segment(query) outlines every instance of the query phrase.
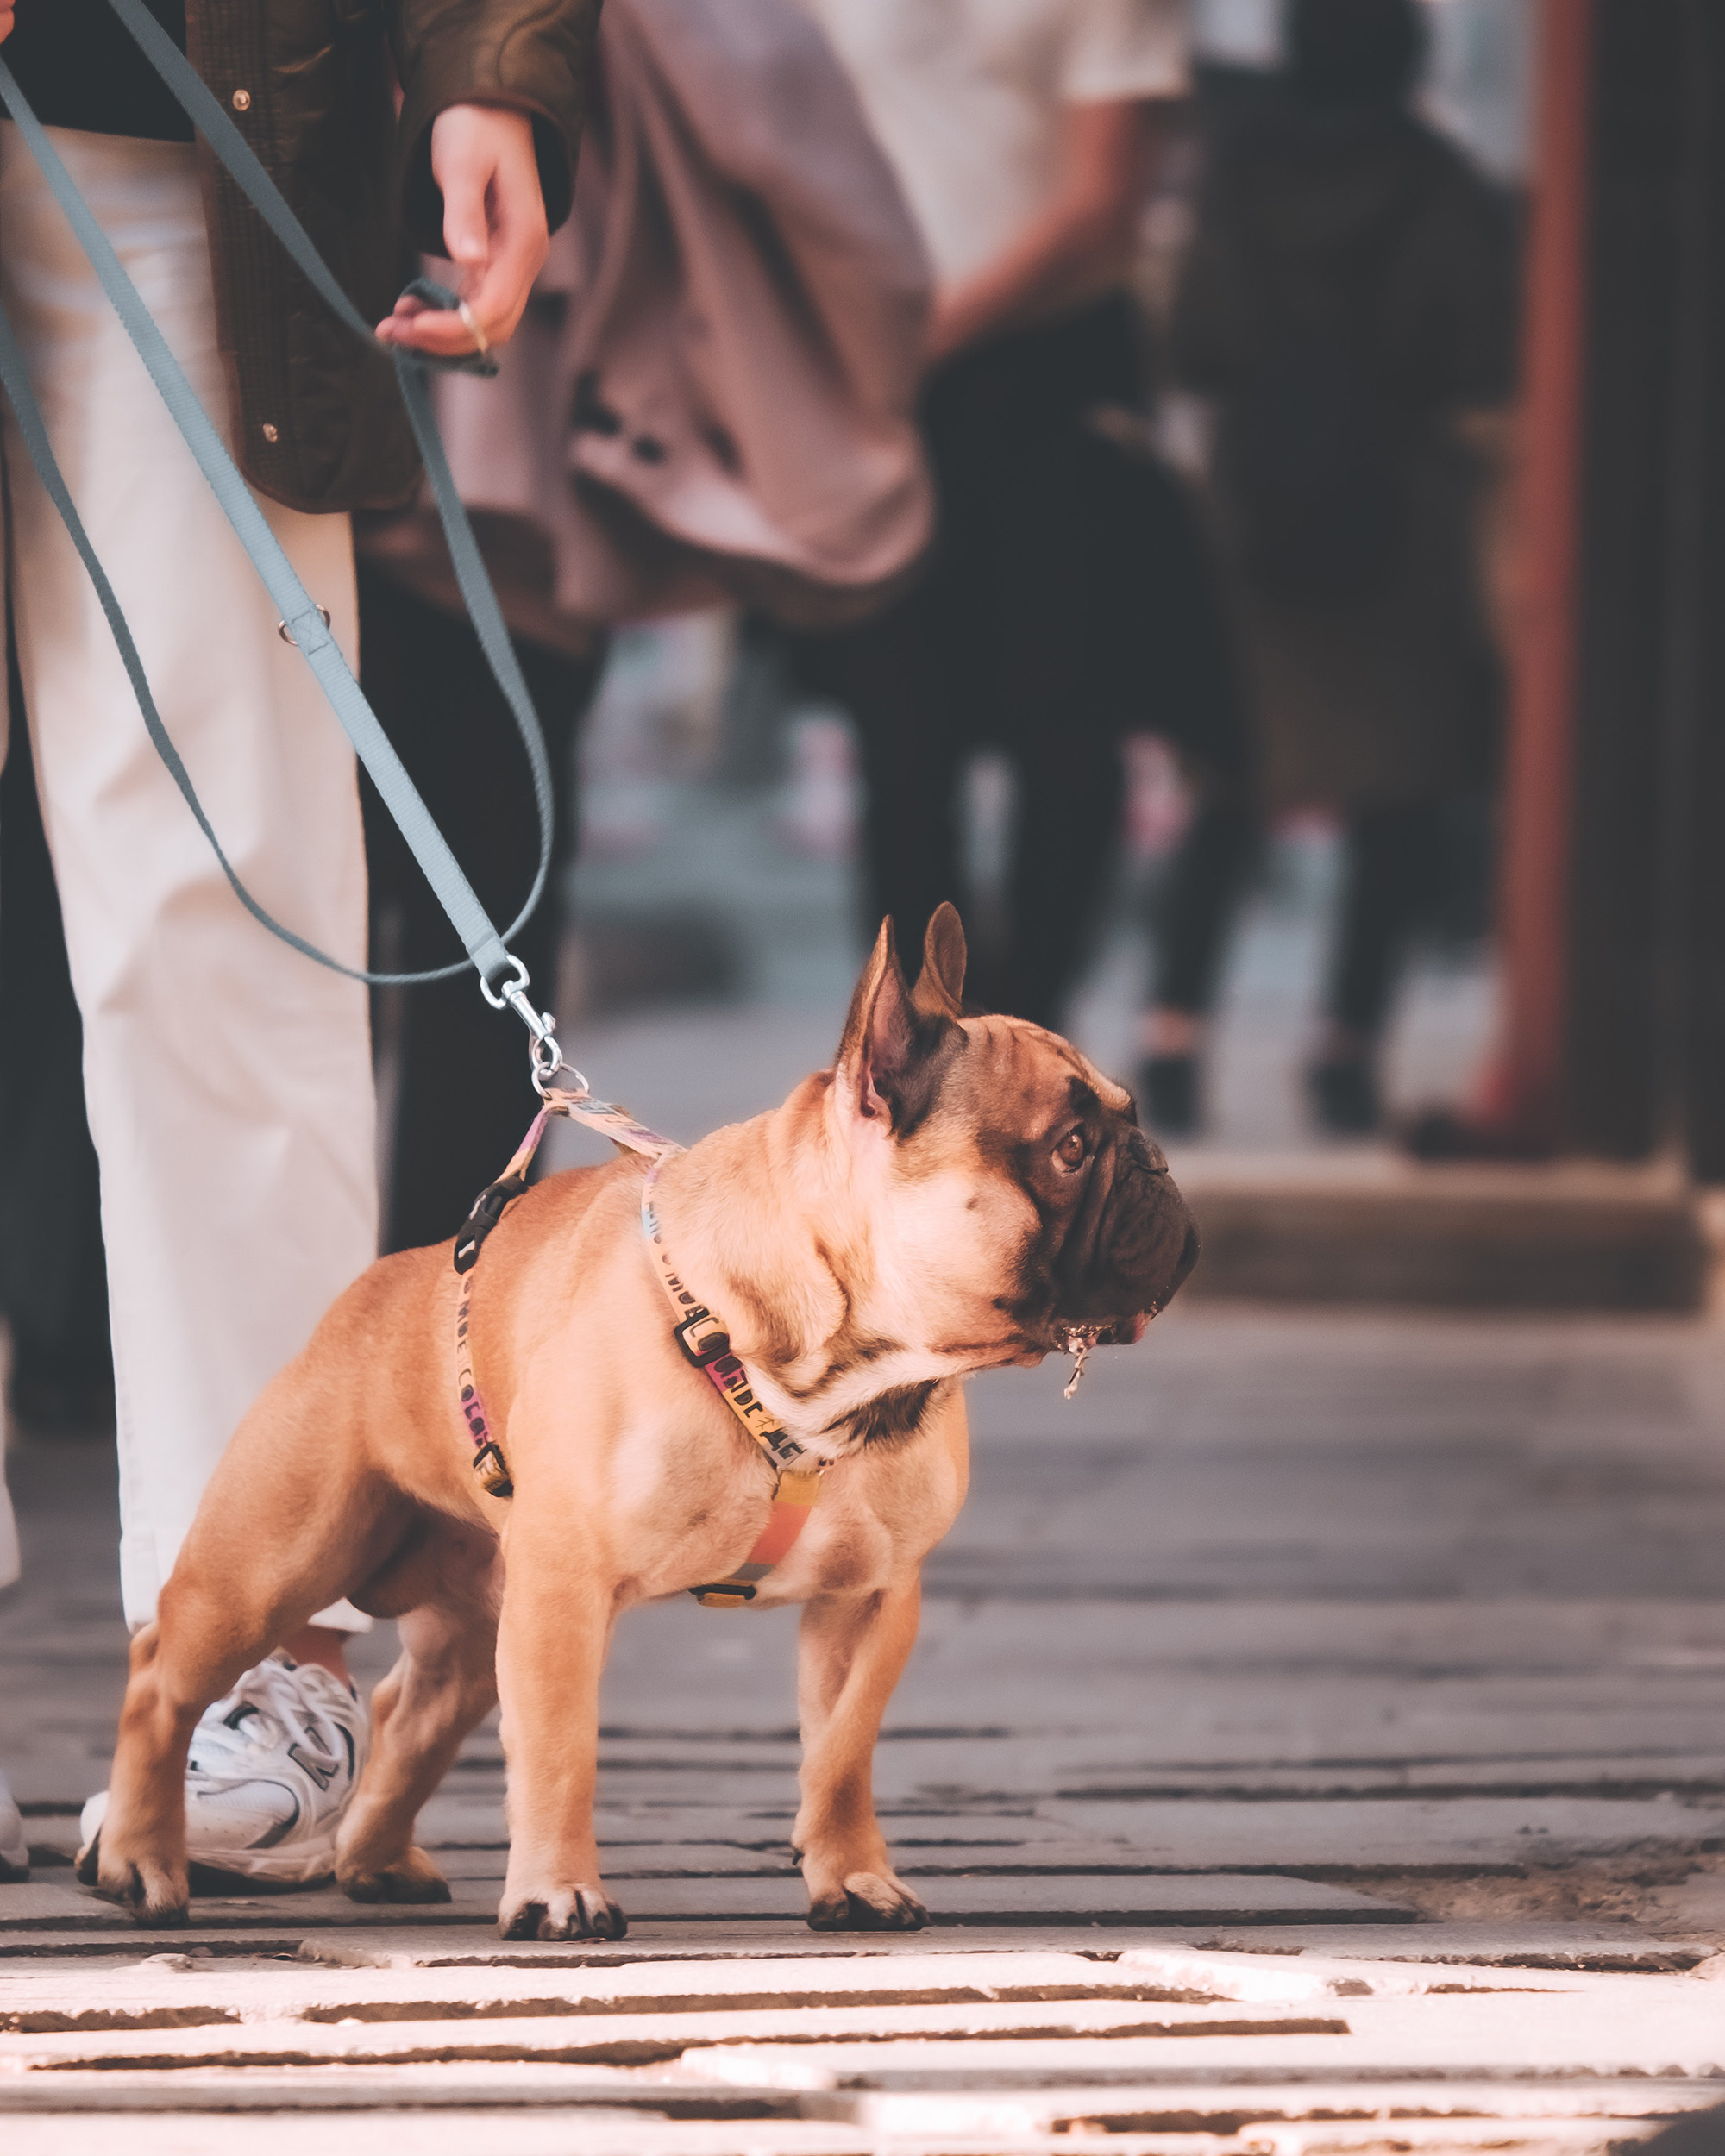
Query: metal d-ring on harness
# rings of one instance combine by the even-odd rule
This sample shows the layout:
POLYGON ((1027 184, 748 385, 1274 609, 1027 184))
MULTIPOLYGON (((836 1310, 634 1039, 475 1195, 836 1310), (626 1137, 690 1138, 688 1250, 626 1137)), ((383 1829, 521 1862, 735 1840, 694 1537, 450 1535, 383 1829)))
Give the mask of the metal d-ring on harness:
MULTIPOLYGON (((159 712, 122 609, 90 541, 57 462, 16 335, 0 309, 0 377, 29 456, 94 584, 150 736, 242 903, 270 931, 320 965, 376 985, 402 985, 455 977, 471 963, 492 1007, 512 1009, 529 1028, 536 1086, 543 1087, 562 1065, 551 1021, 528 1000, 528 972, 507 944, 536 908, 549 876, 555 804, 549 768, 536 713, 441 442, 427 387, 428 366, 491 375, 497 365, 484 349, 453 361, 392 348, 398 382, 433 491, 458 582, 492 674, 511 711, 530 769, 541 837, 538 866, 524 906, 505 931, 494 925, 377 720, 330 631, 329 613, 309 595, 111 246, 0 58, 0 103, 16 124, 207 481, 278 607, 282 637, 300 650, 460 937, 467 960, 417 974, 374 974, 342 964, 273 918, 247 889, 230 864, 159 712)), ((233 121, 141 0, 109 0, 109 4, 234 180, 334 314, 359 338, 375 344, 373 331, 323 262, 290 206, 233 121)), ((430 307, 461 310, 458 296, 426 279, 406 289, 430 307)))

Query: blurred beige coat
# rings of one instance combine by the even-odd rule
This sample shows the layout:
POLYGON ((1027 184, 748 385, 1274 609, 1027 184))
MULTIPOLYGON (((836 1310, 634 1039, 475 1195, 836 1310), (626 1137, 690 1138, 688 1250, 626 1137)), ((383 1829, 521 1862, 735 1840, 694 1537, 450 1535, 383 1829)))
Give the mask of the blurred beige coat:
POLYGON ((913 419, 931 277, 916 229, 837 60, 793 0, 607 0, 574 207, 496 383, 445 377, 439 405, 458 482, 469 504, 530 517, 554 542, 557 609, 593 621, 674 611, 737 597, 794 623, 827 623, 866 610, 905 575, 931 537, 933 502, 913 419))

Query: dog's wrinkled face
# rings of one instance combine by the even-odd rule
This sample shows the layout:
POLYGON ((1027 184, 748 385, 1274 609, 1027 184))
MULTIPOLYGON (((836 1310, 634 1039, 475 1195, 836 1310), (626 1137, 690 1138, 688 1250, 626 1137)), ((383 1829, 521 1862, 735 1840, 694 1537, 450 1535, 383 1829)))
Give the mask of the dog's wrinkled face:
POLYGON ((1132 1099, 1063 1039, 1021 1019, 960 1015, 965 943, 956 912, 944 906, 929 928, 923 971, 913 994, 896 959, 888 923, 858 986, 835 1074, 835 1098, 869 1190, 877 1294, 895 1333, 954 1368, 1036 1361, 1080 1336, 1106 1343, 1136 1340, 1189 1275, 1198 1257, 1198 1231, 1158 1150, 1138 1127, 1132 1099))

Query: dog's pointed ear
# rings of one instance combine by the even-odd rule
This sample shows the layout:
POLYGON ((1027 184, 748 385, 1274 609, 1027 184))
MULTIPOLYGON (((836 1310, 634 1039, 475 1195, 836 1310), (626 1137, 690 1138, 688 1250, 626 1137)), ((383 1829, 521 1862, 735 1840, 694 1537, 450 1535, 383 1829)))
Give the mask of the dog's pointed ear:
POLYGON ((949 1036, 962 1044, 964 1036, 945 1016, 925 1013, 916 1006, 899 962, 890 918, 884 922, 855 990, 837 1061, 834 1078, 842 1101, 854 1117, 883 1132, 903 1135, 922 1119, 939 1087, 938 1069, 949 1036))
POLYGON ((890 1129, 894 1119, 892 1105, 914 1050, 916 1015, 897 953, 892 920, 885 918, 854 992, 837 1057, 836 1074, 856 1115, 890 1129))
POLYGON ((922 969, 912 995, 916 1008, 925 1014, 957 1018, 962 1016, 962 998, 967 960, 967 943, 959 914, 950 901, 943 901, 929 921, 925 939, 922 969))

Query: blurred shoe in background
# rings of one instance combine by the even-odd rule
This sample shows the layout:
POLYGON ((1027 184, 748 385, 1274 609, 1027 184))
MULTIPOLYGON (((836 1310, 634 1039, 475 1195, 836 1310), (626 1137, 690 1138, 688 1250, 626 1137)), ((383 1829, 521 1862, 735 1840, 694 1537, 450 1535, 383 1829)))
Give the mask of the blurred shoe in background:
POLYGON ((0 1770, 0 1883, 22 1883, 28 1879, 29 1866, 28 1852, 22 1815, 13 1798, 3 1772, 0 1770))
POLYGON ((1317 1060, 1307 1067, 1307 1087, 1315 1119, 1323 1132, 1334 1137, 1364 1137, 1374 1134, 1381 1127, 1383 1110, 1376 1056, 1369 1053, 1317 1060))

